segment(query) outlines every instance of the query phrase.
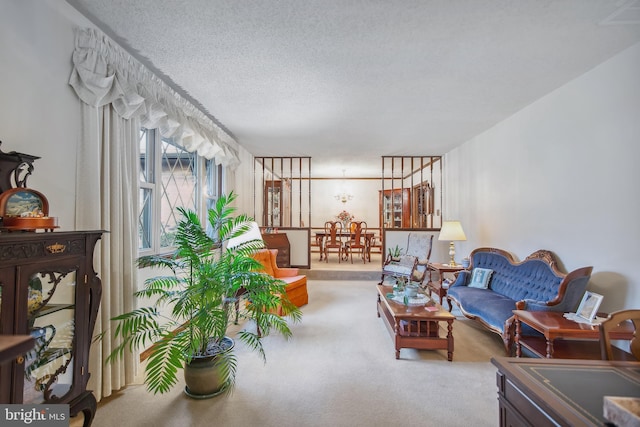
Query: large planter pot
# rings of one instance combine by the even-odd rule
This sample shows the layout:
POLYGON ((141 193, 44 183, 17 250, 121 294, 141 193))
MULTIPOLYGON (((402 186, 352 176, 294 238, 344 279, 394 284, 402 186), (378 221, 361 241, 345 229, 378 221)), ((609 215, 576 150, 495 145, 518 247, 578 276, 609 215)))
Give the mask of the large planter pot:
MULTIPOLYGON (((226 378, 220 366, 220 354, 216 354, 205 356, 194 356, 189 364, 185 364, 184 370, 185 384, 186 382, 185 393, 190 397, 200 399, 212 398, 222 393, 224 389, 226 378)), ((233 352, 234 342, 230 337, 225 337, 222 342, 223 352, 233 352)))

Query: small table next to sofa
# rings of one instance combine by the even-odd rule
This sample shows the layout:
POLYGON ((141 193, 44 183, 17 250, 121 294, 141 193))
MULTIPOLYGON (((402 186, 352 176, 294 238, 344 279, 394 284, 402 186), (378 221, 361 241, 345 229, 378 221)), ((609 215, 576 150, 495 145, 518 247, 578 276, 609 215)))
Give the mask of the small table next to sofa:
MULTIPOLYGON (((432 292, 434 292, 438 295, 441 305, 443 304, 443 300, 447 295, 447 288, 443 287, 444 275, 446 273, 456 273, 464 269, 461 265, 457 265, 453 266, 448 264, 436 263, 429 262, 427 266, 429 273, 429 279, 427 285, 430 297, 432 292), (438 281, 432 281, 432 272, 438 273, 438 281)), ((448 301, 450 311, 452 310, 451 301, 448 301)))
MULTIPOLYGON (((599 326, 579 323, 565 318, 563 312, 514 310, 516 357, 521 357, 523 347, 537 357, 572 359, 592 359, 597 360, 601 359, 599 336, 599 326), (522 324, 526 324, 544 336, 521 336, 522 324)), ((633 325, 629 322, 611 331, 611 338, 617 340, 633 340, 634 332, 633 325)), ((634 360, 631 355, 619 349, 614 348, 616 360, 634 360)))

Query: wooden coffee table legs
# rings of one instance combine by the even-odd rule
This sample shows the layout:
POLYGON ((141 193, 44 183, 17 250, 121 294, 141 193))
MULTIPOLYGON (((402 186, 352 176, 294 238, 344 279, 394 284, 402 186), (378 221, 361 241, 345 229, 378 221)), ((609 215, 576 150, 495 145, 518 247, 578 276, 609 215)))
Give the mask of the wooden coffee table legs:
POLYGON ((396 319, 395 330, 395 353, 396 359, 400 359, 400 348, 412 348, 422 350, 435 350, 440 349, 447 350, 447 360, 452 362, 454 346, 453 331, 453 319, 427 320, 422 320, 418 321, 412 320, 400 320, 396 319), (446 337, 441 336, 440 322, 447 322, 446 337))
POLYGON ((454 316, 440 306, 436 313, 428 313, 423 306, 417 307, 406 307, 396 303, 391 303, 383 296, 386 291, 393 288, 380 287, 377 302, 377 314, 383 321, 394 341, 395 347, 395 357, 399 360, 401 348, 412 348, 422 350, 433 350, 440 349, 447 350, 447 360, 452 362, 454 349, 453 326, 454 316), (447 322, 446 337, 441 336, 442 330, 440 322, 447 322))

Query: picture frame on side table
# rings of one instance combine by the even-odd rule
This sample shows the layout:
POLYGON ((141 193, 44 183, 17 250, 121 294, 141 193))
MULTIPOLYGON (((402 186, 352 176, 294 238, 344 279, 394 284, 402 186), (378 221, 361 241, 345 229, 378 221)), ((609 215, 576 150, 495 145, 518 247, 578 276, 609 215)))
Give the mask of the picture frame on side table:
POLYGON ((591 323, 594 319, 601 303, 603 299, 603 296, 594 292, 586 291, 581 301, 576 313, 577 316, 591 323))

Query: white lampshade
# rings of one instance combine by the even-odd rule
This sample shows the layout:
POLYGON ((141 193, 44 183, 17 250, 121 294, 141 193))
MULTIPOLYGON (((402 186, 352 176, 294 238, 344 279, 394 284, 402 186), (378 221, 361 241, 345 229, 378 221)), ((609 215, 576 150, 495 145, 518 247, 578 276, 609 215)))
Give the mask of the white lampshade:
POLYGON ((229 239, 227 243, 227 248, 231 249, 236 247, 243 243, 255 240, 262 240, 262 236, 258 224, 255 222, 249 222, 250 228, 244 233, 236 237, 229 239))
POLYGON ((443 241, 462 241, 466 240, 466 236, 462 228, 460 221, 444 221, 441 228, 438 240, 443 241))
POLYGON ((439 235, 438 240, 443 241, 450 241, 449 248, 450 261, 449 264, 451 266, 456 266, 455 257, 455 252, 454 241, 466 240, 466 236, 459 221, 443 221, 442 227, 439 235))

